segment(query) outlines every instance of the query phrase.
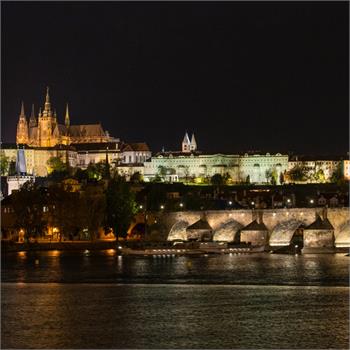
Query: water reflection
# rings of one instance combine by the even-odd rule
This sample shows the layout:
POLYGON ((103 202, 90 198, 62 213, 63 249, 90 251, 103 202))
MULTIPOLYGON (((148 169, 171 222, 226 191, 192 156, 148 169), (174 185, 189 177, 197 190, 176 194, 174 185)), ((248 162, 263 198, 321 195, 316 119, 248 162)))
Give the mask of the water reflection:
POLYGON ((317 285, 342 285, 347 286, 349 273, 348 268, 349 258, 341 254, 331 255, 305 255, 297 256, 291 255, 257 254, 192 256, 162 256, 156 257, 148 256, 134 257, 117 255, 116 249, 103 251, 80 252, 63 251, 41 252, 24 252, 2 255, 2 281, 53 282, 89 282, 144 283, 197 283, 230 284, 317 285))
POLYGON ((17 253, 18 257, 23 259, 26 258, 26 252, 24 251, 20 251, 17 253))
POLYGON ((116 255, 116 249, 108 249, 107 251, 106 249, 106 254, 110 256, 112 256, 116 255))
POLYGON ((59 257, 61 255, 61 251, 57 250, 53 250, 51 251, 47 251, 47 255, 51 257, 59 257))
MULTIPOLYGON (((254 286, 186 285, 143 285, 83 284, 26 284, 22 285, 5 283, 2 287, 2 316, 4 320, 2 328, 2 348, 261 348, 318 348, 346 348, 348 344, 349 311, 348 287, 254 286)), ((135 266, 145 266, 146 260, 137 262, 135 266)))

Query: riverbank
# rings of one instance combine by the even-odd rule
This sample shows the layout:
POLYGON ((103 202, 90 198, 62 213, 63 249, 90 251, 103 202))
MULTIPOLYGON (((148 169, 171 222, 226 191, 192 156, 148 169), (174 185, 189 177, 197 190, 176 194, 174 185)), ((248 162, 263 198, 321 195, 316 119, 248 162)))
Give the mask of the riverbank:
MULTIPOLYGON (((104 241, 75 241, 53 242, 15 243, 17 242, 2 241, 1 246, 1 252, 6 253, 26 251, 77 251, 77 252, 86 250, 93 251, 99 251, 111 249, 115 249, 120 246, 134 250, 155 249, 159 249, 166 252, 169 248, 174 248, 173 242, 169 241, 152 242, 150 241, 122 241, 117 244, 115 240, 104 241)), ((293 254, 297 253, 310 254, 322 254, 349 253, 349 248, 335 248, 299 249, 297 250, 293 248, 295 246, 273 247, 266 246, 265 249, 265 253, 284 254, 293 254)), ((229 248, 246 248, 246 245, 239 245, 229 245, 229 248)))
POLYGON ((75 241, 53 242, 49 242, 19 243, 2 241, 1 246, 2 252, 8 252, 31 251, 49 251, 53 250, 68 251, 94 250, 98 250, 115 249, 117 246, 115 241, 75 241))

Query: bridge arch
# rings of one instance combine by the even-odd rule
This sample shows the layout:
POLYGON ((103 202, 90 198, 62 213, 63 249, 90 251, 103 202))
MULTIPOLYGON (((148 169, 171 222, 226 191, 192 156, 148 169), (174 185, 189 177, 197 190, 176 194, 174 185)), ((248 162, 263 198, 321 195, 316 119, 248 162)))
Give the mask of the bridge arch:
POLYGON ((335 246, 338 247, 350 247, 350 220, 347 220, 339 226, 338 230, 335 230, 335 246))
POLYGON ((272 231, 270 236, 269 243, 272 246, 286 246, 290 244, 294 235, 298 229, 304 225, 304 222, 300 220, 295 219, 291 219, 289 220, 283 221, 277 224, 272 231))
POLYGON ((216 241, 225 241, 230 242, 235 241, 239 241, 239 233, 240 231, 243 226, 242 224, 235 220, 231 220, 226 222, 225 222, 218 227, 214 232, 213 240, 216 241))
POLYGON ((190 225, 188 221, 184 220, 179 220, 181 221, 177 221, 171 228, 169 232, 167 240, 169 241, 178 240, 187 240, 187 237, 186 228, 190 225))

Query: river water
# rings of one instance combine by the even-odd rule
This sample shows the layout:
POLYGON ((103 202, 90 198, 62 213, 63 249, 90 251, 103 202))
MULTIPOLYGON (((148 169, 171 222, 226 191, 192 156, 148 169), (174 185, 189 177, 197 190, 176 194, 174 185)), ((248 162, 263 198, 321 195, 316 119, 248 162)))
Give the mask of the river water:
POLYGON ((266 254, 205 256, 197 257, 119 257, 111 250, 92 253, 78 253, 57 251, 34 253, 13 253, 2 256, 2 331, 1 344, 3 348, 197 348, 255 349, 259 348, 284 349, 320 349, 327 348, 344 349, 349 347, 349 258, 343 254, 298 256, 266 254))

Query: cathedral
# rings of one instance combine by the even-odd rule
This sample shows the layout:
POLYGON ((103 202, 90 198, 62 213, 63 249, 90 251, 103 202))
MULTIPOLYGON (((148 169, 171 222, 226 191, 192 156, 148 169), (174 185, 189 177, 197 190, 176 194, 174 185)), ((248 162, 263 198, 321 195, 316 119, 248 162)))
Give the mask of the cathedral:
POLYGON ((23 144, 34 147, 54 147, 58 145, 64 145, 88 143, 102 143, 112 141, 107 131, 104 131, 100 124, 72 125, 70 123, 70 117, 67 103, 64 124, 60 124, 58 123, 56 111, 52 109, 50 101, 49 88, 47 88, 45 103, 43 110, 40 109, 37 117, 35 116, 34 109, 34 104, 32 107, 31 115, 28 123, 24 110, 24 106, 22 101, 21 111, 17 127, 16 144, 23 144))

